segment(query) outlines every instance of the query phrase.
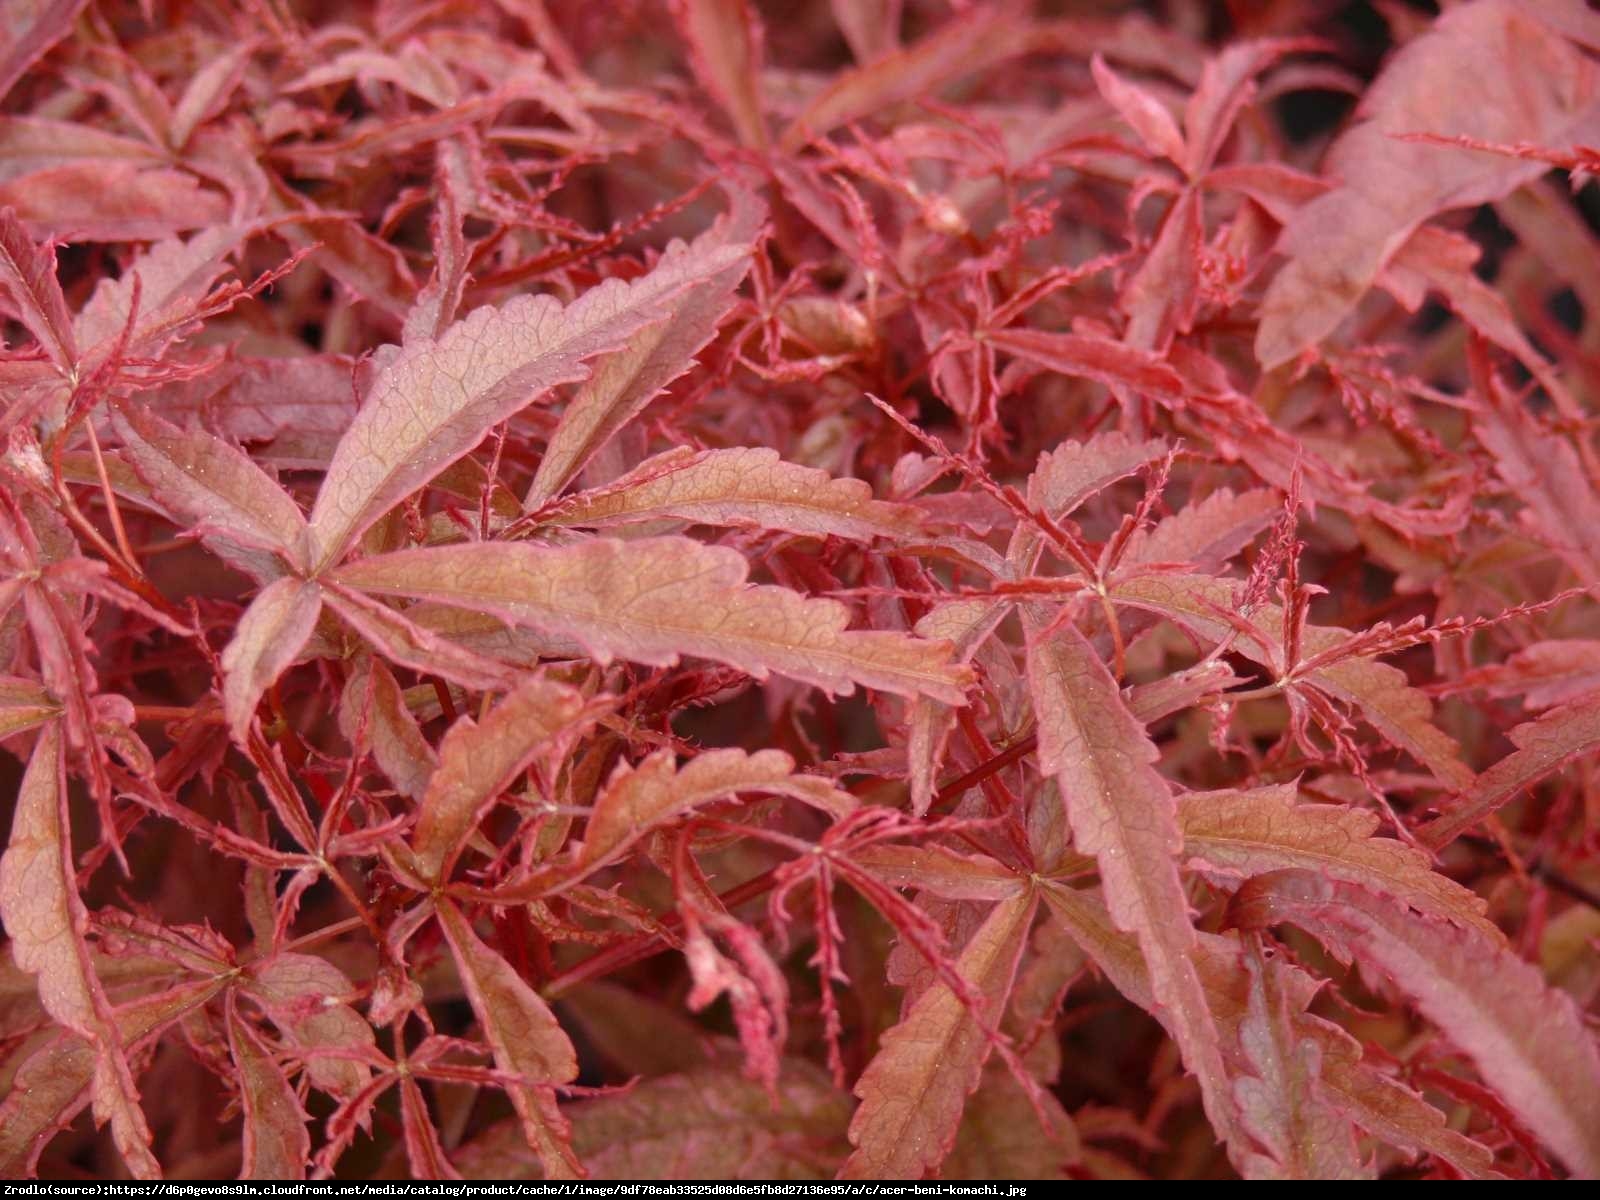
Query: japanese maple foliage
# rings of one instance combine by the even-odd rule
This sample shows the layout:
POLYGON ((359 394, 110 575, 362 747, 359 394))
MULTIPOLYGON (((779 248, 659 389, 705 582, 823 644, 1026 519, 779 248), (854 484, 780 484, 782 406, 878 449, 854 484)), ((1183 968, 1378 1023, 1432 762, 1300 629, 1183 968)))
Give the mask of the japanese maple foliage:
POLYGON ((58 1177, 969 1178, 1600 1177, 1600 446, 1600 14, 1580 0, 1077 4, 1021 0, 339 0, 28 0, 0 5, 0 820, 0 1174, 58 1177))

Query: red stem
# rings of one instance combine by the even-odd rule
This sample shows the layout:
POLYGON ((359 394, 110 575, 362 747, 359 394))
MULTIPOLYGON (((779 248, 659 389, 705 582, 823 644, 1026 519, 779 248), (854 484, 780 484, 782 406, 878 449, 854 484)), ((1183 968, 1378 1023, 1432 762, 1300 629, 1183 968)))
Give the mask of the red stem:
MULTIPOLYGON (((652 933, 639 935, 608 947, 558 972, 542 990, 547 999, 555 999, 579 986, 653 956, 669 948, 662 935, 652 933)), ((1033 751, 1037 744, 1037 736, 1031 734, 939 789, 935 797, 936 805, 952 802, 969 789, 1033 751)), ((778 868, 774 868, 721 894, 719 898, 725 907, 732 908, 764 895, 776 885, 778 868)), ((681 928, 682 918, 674 913, 661 922, 672 933, 681 928)))

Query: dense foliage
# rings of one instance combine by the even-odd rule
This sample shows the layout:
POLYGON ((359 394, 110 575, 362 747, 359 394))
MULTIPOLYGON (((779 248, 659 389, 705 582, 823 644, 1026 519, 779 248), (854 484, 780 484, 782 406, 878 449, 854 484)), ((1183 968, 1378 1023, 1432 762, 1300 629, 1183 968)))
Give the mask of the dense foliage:
POLYGON ((1152 2, 994 0, 16 0, 0 7, 0 770, 9 838, 0 869, 0 1171, 9 1176, 937 1178, 1600 1176, 1600 775, 1600 247, 1595 238, 1600 16, 1579 0, 1152 2))

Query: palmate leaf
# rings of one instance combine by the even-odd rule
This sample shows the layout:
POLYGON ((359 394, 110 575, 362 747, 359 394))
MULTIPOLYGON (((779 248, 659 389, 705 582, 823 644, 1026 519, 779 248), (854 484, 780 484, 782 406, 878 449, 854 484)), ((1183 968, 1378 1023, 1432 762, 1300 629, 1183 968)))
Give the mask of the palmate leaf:
POLYGON ((1290 259, 1268 287, 1256 341, 1256 355, 1265 366, 1278 365, 1335 330, 1414 228, 1440 210, 1483 203, 1507 194, 1545 171, 1543 164, 1404 140, 1398 134, 1466 135, 1488 141, 1563 145, 1593 126, 1597 110, 1592 64, 1558 32, 1561 21, 1539 19, 1578 5, 1556 0, 1547 5, 1518 4, 1510 0, 1479 0, 1450 9, 1433 27, 1398 52, 1363 99, 1361 120, 1335 142, 1326 166, 1342 185, 1301 209, 1287 227, 1278 249, 1290 259), (1465 106, 1452 101, 1462 87, 1470 87, 1480 102, 1465 106))
POLYGON ((411 865, 422 879, 433 885, 447 876, 466 838, 488 808, 525 768, 563 732, 572 733, 584 706, 581 696, 569 686, 535 677, 504 698, 478 723, 464 716, 453 725, 440 744, 438 768, 433 772, 422 797, 411 847, 411 865))
MULTIPOLYGON (((1418 1095, 1364 1061, 1359 1044, 1338 1027, 1299 1011, 1293 1017, 1297 1035, 1314 1039, 1320 1054, 1320 1077, 1330 1101, 1356 1125, 1391 1145, 1440 1157, 1471 1178, 1493 1177, 1493 1155, 1482 1145, 1447 1128, 1444 1115, 1418 1095)), ((1155 1005, 1150 973, 1135 938, 1116 930, 1104 905, 1092 896, 1052 882, 1045 885, 1042 898, 1085 953, 1124 996, 1167 1023, 1167 1011, 1155 1005)), ((1212 1011, 1226 1036, 1223 1043, 1234 1077, 1255 1074, 1243 1056, 1240 1028, 1248 1013, 1250 982, 1237 939, 1206 934, 1198 935, 1196 962, 1212 1011)), ((1296 988, 1309 999, 1304 979, 1296 988)), ((1247 1142, 1240 1149, 1253 1153, 1247 1142)))
POLYGON ((1194 21, 1191 5, 829 0, 779 24, 760 0, 197 6, 14 0, 0 16, 0 780, 0 920, 0 1175, 235 1171, 254 1176, 827 1178, 839 1172, 922 1178, 1580 1176, 1595 1167, 1593 803, 1600 659, 1600 454, 1586 408, 1600 358, 1600 244, 1583 211, 1600 158, 1600 15, 1582 0, 1380 4, 1392 47, 1381 62, 1334 53, 1340 5, 1290 2, 1308 37, 1270 36, 1273 20, 1194 21), (1300 118, 1347 97, 1355 104, 1321 162, 1300 118))
POLYGON ((1352 1125, 1327 1098, 1321 1076, 1321 1051, 1315 1040, 1293 1025, 1295 1012, 1285 991, 1286 975, 1279 962, 1256 951, 1243 959, 1250 976, 1248 1007, 1239 1027, 1240 1049, 1252 1073, 1234 1080, 1234 1093, 1245 1129, 1267 1153, 1244 1155, 1242 1170, 1248 1179, 1342 1179, 1373 1178, 1358 1156, 1352 1125))
POLYGON ((796 774, 794 760, 782 751, 764 750, 752 755, 737 749, 706 750, 679 767, 670 752, 653 753, 636 768, 620 763, 597 798, 572 869, 588 874, 619 858, 627 849, 657 826, 701 804, 743 791, 792 796, 836 818, 847 815, 855 808, 856 800, 824 779, 796 774))
POLYGON ((903 695, 927 695, 951 704, 962 705, 970 671, 951 662, 947 645, 889 632, 858 632, 845 629, 847 609, 833 601, 807 598, 784 587, 745 585, 749 565, 740 553, 682 538, 653 538, 627 542, 597 539, 557 548, 501 543, 479 543, 404 551, 346 564, 331 576, 341 585, 365 592, 430 600, 489 613, 507 622, 573 638, 602 662, 618 657, 651 665, 669 665, 685 654, 725 662, 761 679, 774 671, 838 694, 849 694, 857 684, 903 695))
POLYGON ((1183 845, 1171 789, 1153 767, 1159 753, 1140 722, 1129 711, 1109 671, 1091 645, 1069 620, 1053 631, 1038 606, 1028 609, 1028 678, 1038 723, 1040 768, 1057 780, 1078 851, 1097 859, 1109 909, 1119 928, 1136 935, 1148 966, 1156 1003, 1166 1009, 1187 1066, 1199 1078, 1212 1124, 1223 1141, 1236 1141, 1234 1122, 1218 1034, 1193 961, 1195 938, 1176 858, 1183 845))
POLYGON ((160 1178, 161 1170, 150 1149, 151 1136, 110 1003, 96 976, 85 940, 89 917, 76 888, 68 813, 64 739, 59 722, 51 722, 40 733, 20 788, 8 846, 0 862, 0 911, 17 966, 37 976, 42 1006, 61 1026, 85 1039, 95 1050, 92 1090, 96 1120, 111 1122, 117 1149, 136 1178, 160 1178))
POLYGON ((1381 822, 1376 814, 1341 805, 1298 802, 1295 785, 1289 784, 1234 791, 1188 793, 1178 800, 1186 864, 1226 883, 1282 869, 1303 869, 1365 887, 1427 914, 1473 928, 1498 943, 1503 938, 1498 928, 1485 916, 1487 905, 1480 897, 1434 870, 1426 856, 1394 838, 1373 837, 1381 822))
POLYGON ((231 1001, 227 1010, 228 1044, 239 1075, 240 1100, 244 1116, 242 1179, 303 1179, 310 1156, 310 1138, 306 1126, 307 1117, 290 1083, 254 1030, 240 1016, 231 1001))
MULTIPOLYGON (((690 246, 673 244, 649 274, 628 284, 616 280, 590 291, 565 309, 550 296, 522 297, 499 309, 479 309, 434 340, 421 339, 391 356, 336 449, 309 519, 310 564, 320 572, 338 560, 356 539, 384 513, 470 451, 491 427, 559 384, 586 377, 588 359, 621 346, 630 336, 669 319, 676 298, 709 284, 731 289, 749 258, 750 203, 736 201, 737 217, 720 223, 690 246)), ((227 712, 236 737, 241 737, 257 700, 303 645, 321 607, 316 583, 270 586, 248 611, 225 661, 227 712)))
MULTIPOLYGON (((917 1178, 941 1162, 953 1144, 967 1098, 977 1086, 991 1044, 968 1003, 942 980, 922 991, 896 1027, 885 1034, 878 1052, 854 1088, 861 1101, 848 1132, 855 1150, 840 1171, 840 1178, 917 1178)), ((983 1001, 985 1014, 1002 1014, 1037 905, 1036 893, 1019 882, 1011 896, 995 904, 956 961, 956 971, 983 1001)))
POLYGON ((456 962, 461 981, 500 1069, 521 1080, 507 1087, 529 1145, 539 1157, 548 1178, 579 1178, 585 1174, 570 1146, 570 1132, 555 1103, 551 1086, 575 1080, 579 1068, 574 1048, 544 1000, 503 959, 477 937, 466 917, 447 898, 438 900, 438 916, 456 962))
POLYGON ((911 506, 874 500, 869 486, 858 479, 835 479, 821 471, 784 462, 771 449, 743 448, 695 452, 670 451, 647 460, 619 481, 575 495, 540 517, 540 523, 595 528, 666 518, 716 525, 762 528, 812 536, 830 535, 863 541, 879 537, 908 538, 921 532, 921 514, 911 506))
POLYGON ((612 280, 587 292, 566 308, 550 296, 521 296, 498 309, 481 308, 449 328, 436 341, 422 340, 402 348, 385 366, 335 452, 310 517, 316 567, 323 569, 337 561, 361 534, 384 513, 474 448, 493 426, 561 384, 587 377, 589 359, 622 346, 632 335, 668 319, 678 298, 748 259, 749 244, 730 240, 724 223, 687 246, 675 242, 650 273, 630 283, 612 280))
POLYGON ((284 573, 285 567, 305 569, 308 557, 306 520, 292 498, 242 452, 200 429, 183 431, 131 405, 115 415, 115 426, 122 439, 126 456, 149 489, 150 497, 182 522, 198 527, 215 553, 265 585, 284 573))
POLYGON ((1417 836, 1427 847, 1440 848, 1517 796, 1525 788, 1531 786, 1572 761, 1600 750, 1600 710, 1589 696, 1550 710, 1535 720, 1514 727, 1508 734, 1517 749, 1480 774, 1469 789, 1437 819, 1420 828, 1417 836))
MULTIPOLYGON (((1469 787, 1475 775, 1460 759, 1457 744, 1432 721, 1433 705, 1425 694, 1410 686, 1403 672, 1370 656, 1343 659, 1293 676, 1294 685, 1313 687, 1333 698, 1353 705, 1385 738, 1427 766, 1441 782, 1457 790, 1469 787)), ((1149 574, 1118 579, 1109 590, 1113 601, 1160 614, 1213 643, 1232 638, 1232 648, 1262 665, 1279 669, 1278 636, 1283 614, 1275 604, 1263 604, 1243 619, 1251 631, 1243 636, 1226 615, 1233 612, 1238 583, 1209 576, 1185 574, 1149 574)), ((1311 625, 1304 630, 1302 649, 1308 656, 1340 644, 1350 636, 1349 631, 1311 625)))
POLYGON ((1391 978, 1446 1035, 1472 1058, 1479 1073, 1525 1123, 1579 1177, 1600 1178, 1600 1049, 1571 998, 1549 987, 1536 968, 1481 932, 1419 917, 1365 889, 1305 871, 1288 871, 1259 877, 1240 890, 1231 909, 1235 921, 1252 928, 1285 921, 1301 927, 1365 971, 1391 978))
POLYGON ((61 373, 69 373, 76 367, 77 351, 70 316, 56 276, 56 262, 53 249, 38 247, 10 209, 0 210, 0 285, 8 293, 23 323, 61 373))
MULTIPOLYGON (((706 277, 678 297, 668 318, 639 332, 621 349, 599 358, 591 374, 568 405, 549 440, 525 500, 525 508, 537 508, 561 492, 601 447, 646 407, 655 396, 687 370, 735 306, 735 291, 751 265, 747 254, 706 277)), ((752 196, 738 190, 730 196, 731 207, 722 236, 732 244, 754 243, 764 211, 752 196)))

